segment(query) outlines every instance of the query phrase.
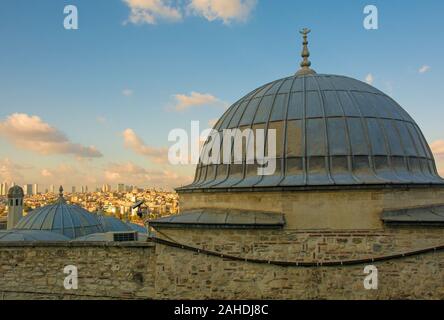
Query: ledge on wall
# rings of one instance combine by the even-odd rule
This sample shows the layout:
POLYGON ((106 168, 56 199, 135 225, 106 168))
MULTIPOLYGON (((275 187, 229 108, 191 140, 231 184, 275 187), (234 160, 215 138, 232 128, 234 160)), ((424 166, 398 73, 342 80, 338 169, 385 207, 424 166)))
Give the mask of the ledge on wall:
POLYGON ((284 214, 280 213, 275 213, 228 209, 198 209, 196 210, 190 210, 178 215, 171 216, 149 221, 149 226, 156 228, 205 228, 228 229, 282 229, 285 224, 284 214))
POLYGON ((433 206, 426 206, 410 208, 395 210, 385 210, 382 214, 381 219, 385 224, 392 225, 421 225, 440 226, 444 226, 444 205, 435 205, 433 206))

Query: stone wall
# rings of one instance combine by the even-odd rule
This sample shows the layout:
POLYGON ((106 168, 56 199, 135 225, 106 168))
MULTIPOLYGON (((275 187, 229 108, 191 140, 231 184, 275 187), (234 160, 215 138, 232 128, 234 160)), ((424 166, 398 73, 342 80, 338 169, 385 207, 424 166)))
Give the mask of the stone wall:
POLYGON ((390 255, 443 245, 444 241, 444 228, 425 228, 397 227, 377 231, 371 230, 337 230, 333 231, 323 230, 244 230, 210 229, 161 229, 156 236, 164 239, 202 249, 245 258, 280 261, 307 262, 317 261, 321 262, 351 260, 390 255))
POLYGON ((269 265, 255 264, 205 256, 197 253, 191 254, 180 249, 160 245, 156 278, 156 286, 157 298, 175 299, 444 299, 444 252, 434 253, 371 264, 378 268, 379 280, 378 290, 366 290, 363 285, 365 265, 353 266, 304 268, 298 267, 284 267, 269 265))
POLYGON ((258 210, 285 214, 287 229, 379 229, 383 227, 380 217, 383 209, 403 209, 411 207, 438 204, 444 204, 444 187, 438 186, 435 187, 417 187, 403 188, 399 187, 381 188, 340 189, 313 191, 308 191, 242 192, 204 192, 180 193, 180 206, 182 212, 189 209, 204 208, 258 210))
POLYGON ((155 247, 151 243, 132 245, 107 244, 75 243, 31 244, 17 243, 0 243, 0 299, 114 299, 154 298, 155 247), (66 276, 63 271, 66 265, 75 265, 78 269, 78 290, 66 290, 63 283, 66 276))
MULTIPOLYGON (((48 244, 0 243, 0 299, 218 299, 398 299, 402 298, 419 299, 444 299, 444 251, 439 251, 374 263, 379 272, 379 290, 366 290, 363 285, 365 264, 330 267, 288 267, 231 260, 161 244, 123 244, 59 243, 48 244), (79 289, 67 291, 63 286, 63 267, 70 264, 77 265, 79 273, 79 289)), ((444 228, 396 228, 383 230, 339 231, 314 230, 310 231, 283 230, 237 230, 165 229, 157 234, 164 239, 175 240, 183 244, 237 257, 302 262, 338 261, 376 257, 442 245, 444 228)))
MULTIPOLYGON (((158 298, 213 299, 398 299, 404 298, 415 299, 444 299, 444 252, 438 252, 374 263, 370 262, 353 266, 323 267, 315 267, 305 268, 293 266, 286 267, 230 260, 162 245, 157 245, 157 256, 156 292, 158 298), (379 290, 366 290, 363 285, 365 265, 371 265, 378 267, 379 281, 379 290)), ((183 244, 238 257, 289 262, 326 262, 374 258, 417 250, 441 245, 444 238, 444 228, 396 228, 377 231, 311 231, 307 232, 295 231, 278 231, 198 230, 163 229, 161 234, 165 239, 176 240, 183 244)))

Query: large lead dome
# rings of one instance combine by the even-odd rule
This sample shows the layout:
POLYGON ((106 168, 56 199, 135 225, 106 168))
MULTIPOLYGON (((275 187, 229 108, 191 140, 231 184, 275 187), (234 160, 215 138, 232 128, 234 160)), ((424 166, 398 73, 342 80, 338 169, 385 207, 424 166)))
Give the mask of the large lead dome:
MULTIPOLYGON (((241 164, 197 165, 194 183, 180 190, 231 188, 290 187, 341 185, 396 184, 442 184, 443 180, 438 176, 433 156, 427 143, 418 126, 405 110, 387 95, 367 84, 348 77, 333 75, 324 75, 308 72, 275 81, 258 88, 231 106, 219 120, 214 129, 221 132, 225 129, 275 129, 277 158, 275 175, 269 176, 257 176, 257 165, 241 164)), ((205 148, 211 147, 211 141, 207 141, 205 148)))
POLYGON ((307 36, 310 30, 302 29, 303 43, 301 69, 293 76, 269 83, 253 91, 230 107, 213 128, 221 134, 220 150, 212 145, 218 140, 209 138, 205 144, 202 153, 208 155, 214 151, 222 159, 223 136, 222 132, 227 129, 253 129, 276 130, 276 172, 272 175, 258 176, 257 165, 247 163, 244 142, 243 163, 219 164, 204 165, 201 161, 197 167, 194 182, 190 185, 179 189, 179 191, 189 191, 203 189, 235 189, 244 188, 251 189, 281 187, 290 188, 347 185, 375 185, 444 184, 444 180, 439 177, 431 151, 418 126, 408 113, 391 98, 368 84, 344 76, 316 74, 310 67, 307 36))

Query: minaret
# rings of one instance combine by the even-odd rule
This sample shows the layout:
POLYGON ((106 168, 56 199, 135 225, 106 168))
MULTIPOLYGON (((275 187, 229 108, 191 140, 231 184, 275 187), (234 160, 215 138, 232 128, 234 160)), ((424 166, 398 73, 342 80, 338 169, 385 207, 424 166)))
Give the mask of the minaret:
POLYGON ((309 60, 310 53, 308 49, 308 39, 307 41, 308 34, 312 31, 306 27, 299 32, 303 35, 303 49, 301 55, 303 59, 303 60, 300 65, 301 67, 302 68, 298 70, 296 74, 297 76, 302 75, 316 74, 316 72, 310 68, 311 64, 309 60))
POLYGON ((16 185, 10 188, 8 192, 8 207, 7 228, 8 230, 13 229, 22 218, 23 216, 23 203, 24 193, 21 187, 16 185))

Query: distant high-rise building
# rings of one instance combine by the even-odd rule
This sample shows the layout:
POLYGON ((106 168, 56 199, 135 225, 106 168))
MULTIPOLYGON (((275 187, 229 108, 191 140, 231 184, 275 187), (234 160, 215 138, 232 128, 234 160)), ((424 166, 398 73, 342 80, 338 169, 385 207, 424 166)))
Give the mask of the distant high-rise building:
POLYGON ((8 189, 8 184, 9 183, 5 182, 1 184, 0 189, 0 195, 2 196, 6 196, 8 192, 9 188, 8 189))
POLYGON ((52 185, 50 185, 49 192, 51 193, 55 193, 55 187, 52 183, 52 185))
POLYGON ((82 194, 86 192, 85 191, 84 186, 81 186, 81 192, 82 194))
POLYGON ((23 186, 24 193, 27 197, 28 196, 32 195, 32 184, 27 184, 23 186))
POLYGON ((117 191, 120 192, 125 192, 125 185, 123 184, 118 184, 117 187, 117 191))
POLYGON ((72 186, 72 193, 76 193, 76 187, 74 186, 72 186))
POLYGON ((85 192, 88 193, 88 186, 85 186, 85 192))
POLYGON ((110 188, 111 189, 110 185, 106 184, 105 183, 102 187, 102 192, 110 192, 110 188))
POLYGON ((34 184, 33 186, 32 193, 33 195, 37 195, 39 192, 39 188, 38 184, 34 184))

